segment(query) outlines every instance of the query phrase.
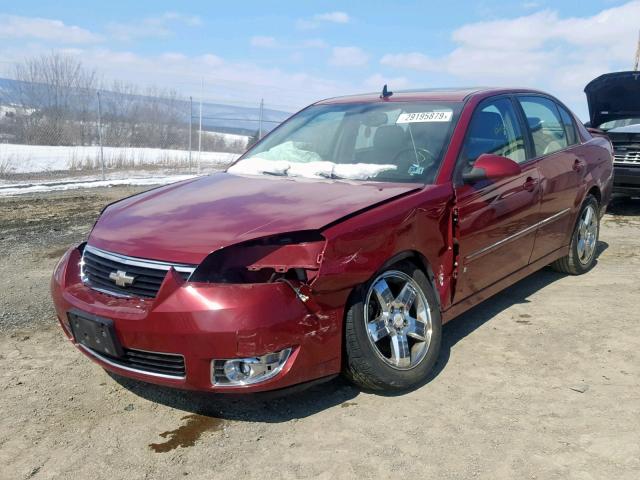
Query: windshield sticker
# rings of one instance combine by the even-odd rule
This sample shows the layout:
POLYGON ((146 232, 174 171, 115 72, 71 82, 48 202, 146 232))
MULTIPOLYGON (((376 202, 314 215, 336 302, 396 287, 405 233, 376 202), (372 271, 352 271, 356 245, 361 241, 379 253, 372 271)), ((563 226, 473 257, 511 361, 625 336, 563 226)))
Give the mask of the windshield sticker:
POLYGON ((452 117, 452 111, 431 111, 427 112, 404 113, 399 116, 396 122, 398 124, 412 123, 433 122, 450 122, 452 117))
POLYGON ((414 164, 409 168, 408 173, 408 174, 413 176, 416 175, 420 175, 424 172, 425 168, 417 164, 414 164))

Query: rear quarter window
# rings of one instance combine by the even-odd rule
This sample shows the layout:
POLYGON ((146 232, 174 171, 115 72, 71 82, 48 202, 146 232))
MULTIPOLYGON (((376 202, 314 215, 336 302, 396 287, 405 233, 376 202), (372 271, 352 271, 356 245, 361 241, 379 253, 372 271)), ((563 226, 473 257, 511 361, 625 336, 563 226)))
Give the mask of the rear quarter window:
POLYGON ((567 136, 567 140, 569 145, 573 145, 578 143, 578 138, 577 131, 574 119, 572 115, 563 107, 561 105, 557 105, 567 136))

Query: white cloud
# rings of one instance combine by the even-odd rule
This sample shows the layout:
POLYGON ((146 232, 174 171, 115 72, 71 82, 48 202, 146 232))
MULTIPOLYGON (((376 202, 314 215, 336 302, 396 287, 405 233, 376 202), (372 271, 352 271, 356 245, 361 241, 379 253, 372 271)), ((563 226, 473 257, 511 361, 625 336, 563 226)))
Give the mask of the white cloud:
POLYGON ((391 91, 398 89, 403 89, 407 88, 410 84, 409 80, 405 77, 390 77, 377 73, 370 76, 364 81, 363 87, 368 90, 381 91, 383 87, 386 83, 391 91))
POLYGON ((547 89, 574 105, 580 104, 581 112, 584 116, 584 95, 582 91, 587 82, 601 73, 629 68, 632 62, 638 33, 638 19, 640 15, 640 1, 635 0, 622 5, 606 9, 592 16, 562 18, 557 11, 546 10, 515 18, 478 22, 462 26, 453 32, 452 37, 456 47, 443 56, 433 57, 416 51, 385 54, 379 62, 398 71, 414 70, 449 75, 466 83, 503 85, 508 84, 519 84, 547 89))
POLYGON ((163 61, 172 62, 178 62, 187 60, 187 56, 181 53, 177 52, 164 52, 160 57, 163 61))
POLYGON ((24 39, 28 38, 64 44, 81 44, 98 42, 102 40, 102 37, 78 26, 68 25, 59 20, 34 17, 27 17, 12 15, 0 14, 0 38, 9 39, 24 39))
POLYGON ((275 38, 270 36, 254 36, 250 38, 250 44, 252 47, 263 48, 274 48, 278 46, 278 44, 275 38))
POLYGON ((314 16, 314 20, 319 21, 329 22, 336 23, 347 23, 351 20, 347 13, 340 11, 331 12, 322 14, 318 14, 314 16))
MULTIPOLYGON (((142 90, 149 86, 176 90, 184 96, 192 95, 195 100, 200 98, 202 81, 204 85, 204 98, 211 101, 257 105, 263 97, 268 107, 292 111, 313 101, 354 91, 358 86, 317 76, 304 72, 289 72, 276 68, 265 68, 252 63, 229 60, 214 54, 190 56, 174 52, 168 52, 157 55, 142 55, 131 51, 89 47, 84 48, 65 49, 66 54, 77 56, 87 68, 95 69, 108 86, 114 80, 138 85, 142 90)), ((34 56, 51 52, 47 46, 32 45, 28 48, 4 47, 0 44, 0 58, 11 62, 23 60, 24 56, 34 56)))
POLYGON ((298 50, 305 49, 324 49, 330 47, 324 40, 315 38, 310 39, 299 42, 294 42, 280 41, 274 37, 270 36, 252 36, 249 40, 250 45, 255 48, 271 48, 269 49, 277 48, 283 50, 287 50, 296 51, 297 54, 302 55, 302 53, 298 50))
POLYGON ((223 64, 224 61, 219 56, 211 54, 207 54, 200 56, 200 59, 204 65, 211 66, 211 67, 215 66, 219 66, 223 64))
POLYGON ((303 41, 301 45, 304 48, 327 48, 329 45, 324 40, 320 39, 308 39, 310 40, 303 41))
POLYGON ((351 20, 350 16, 345 12, 341 11, 334 11, 315 15, 309 19, 299 19, 296 23, 296 28, 304 30, 319 28, 323 23, 345 24, 350 22, 351 20))
POLYGON ((410 53, 387 54, 382 57, 380 61, 381 64, 395 68, 402 69, 400 68, 407 69, 427 71, 436 69, 436 63, 434 59, 418 52, 408 52, 410 53))
POLYGON ((181 23, 188 26, 192 26, 197 27, 202 26, 203 23, 201 18, 196 15, 185 14, 176 12, 166 12, 158 17, 150 17, 150 21, 162 22, 173 21, 181 23))
POLYGON ((366 65, 369 59, 369 55, 360 48, 352 46, 348 46, 346 47, 335 47, 332 49, 332 53, 329 59, 329 64, 334 66, 355 67, 366 65))
POLYGON ((174 12, 166 12, 158 16, 147 17, 139 21, 129 23, 113 22, 107 24, 107 30, 111 36, 117 40, 128 41, 138 38, 159 38, 171 36, 173 33, 172 27, 176 25, 181 25, 189 27, 199 27, 203 24, 199 16, 185 14, 174 12))

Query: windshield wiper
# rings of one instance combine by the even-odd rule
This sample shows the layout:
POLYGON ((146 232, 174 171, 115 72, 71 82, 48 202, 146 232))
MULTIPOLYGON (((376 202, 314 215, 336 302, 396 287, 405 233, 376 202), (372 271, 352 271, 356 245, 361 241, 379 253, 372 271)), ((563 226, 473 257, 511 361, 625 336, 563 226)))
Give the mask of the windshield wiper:
POLYGON ((322 172, 318 174, 322 177, 330 179, 347 179, 344 177, 342 177, 335 174, 333 172, 329 173, 322 172))
POLYGON ((271 171, 263 171, 262 173, 267 175, 278 176, 288 176, 287 170, 283 171, 275 171, 277 172, 271 171))

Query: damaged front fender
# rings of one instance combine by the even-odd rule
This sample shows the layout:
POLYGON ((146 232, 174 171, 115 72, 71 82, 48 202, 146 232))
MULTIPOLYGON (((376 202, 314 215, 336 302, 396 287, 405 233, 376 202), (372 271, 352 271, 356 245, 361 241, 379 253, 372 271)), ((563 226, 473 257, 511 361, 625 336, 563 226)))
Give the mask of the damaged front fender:
POLYGON ((323 261, 312 289, 319 295, 328 296, 331 291, 334 304, 344 303, 353 288, 366 282, 382 269, 386 268, 391 260, 410 257, 414 257, 420 266, 424 266, 430 276, 439 295, 441 308, 445 309, 450 305, 452 296, 452 281, 455 274, 455 255, 453 237, 453 189, 450 183, 430 186, 386 204, 378 206, 320 231, 328 241, 323 261))
POLYGON ((316 231, 300 231, 260 238, 240 243, 214 251, 199 265, 190 278, 191 282, 249 284, 254 283, 272 283, 283 279, 287 280, 307 283, 313 281, 320 267, 326 246, 326 239, 316 231))

